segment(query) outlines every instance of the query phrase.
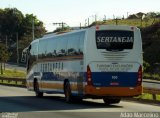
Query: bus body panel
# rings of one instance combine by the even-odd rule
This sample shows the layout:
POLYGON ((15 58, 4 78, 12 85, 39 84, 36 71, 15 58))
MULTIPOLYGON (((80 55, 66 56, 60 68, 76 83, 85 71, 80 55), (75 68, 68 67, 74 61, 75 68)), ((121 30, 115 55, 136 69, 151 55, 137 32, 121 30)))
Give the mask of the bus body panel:
MULTIPOLYGON (((71 91, 72 95, 79 96, 84 98, 98 96, 96 97, 117 96, 121 97, 124 96, 136 96, 142 94, 142 85, 137 85, 137 81, 139 76, 138 70, 142 65, 142 44, 141 37, 139 29, 135 27, 125 26, 103 26, 96 26, 80 31, 73 32, 51 37, 44 38, 36 40, 31 43, 31 47, 33 48, 36 42, 35 51, 31 51, 33 63, 28 62, 27 86, 28 90, 34 91, 34 82, 36 78, 39 84, 39 89, 41 92, 52 93, 64 93, 64 83, 67 79, 70 83, 71 91), (130 35, 133 31, 134 39, 132 50, 123 44, 127 49, 115 49, 116 45, 113 50, 107 49, 97 49, 96 32, 101 33, 102 30, 103 32, 102 34, 108 31, 112 31, 106 35, 105 36, 113 34, 114 36, 114 31, 118 31, 117 35, 121 35, 125 36, 122 31, 129 31, 130 35), (72 40, 73 41, 72 36, 76 38, 79 42, 83 39, 84 41, 83 46, 80 46, 78 54, 75 50, 71 48, 67 50, 66 54, 64 50, 60 50, 58 42, 63 42, 66 37, 68 37, 66 42, 67 48, 73 43, 68 41, 72 40), (88 67, 90 68, 91 80, 92 84, 90 86, 88 83, 88 67), (55 48, 51 50, 50 47, 55 47, 59 50, 56 53, 55 48), (79 51, 83 48, 83 54, 79 51), (80 35, 84 32, 84 36, 80 36, 80 35), (80 37, 78 39, 76 34, 80 37), (42 52, 41 55, 38 53, 42 52), (81 34, 77 34, 81 32, 81 34), (45 50, 42 48, 46 48, 45 50), (48 57, 45 56, 48 55, 48 57)), ((131 43, 128 45, 132 45, 131 43)))
MULTIPOLYGON (((139 72, 138 74, 139 69, 142 65, 142 42, 140 33, 139 29, 135 27, 123 26, 99 26, 98 28, 96 27, 92 27, 92 29, 88 31, 88 40, 85 42, 87 43, 85 63, 85 71, 87 71, 87 66, 89 66, 91 71, 91 74, 92 86, 88 86, 85 90, 87 91, 86 94, 95 95, 95 90, 98 96, 102 93, 107 96, 107 95, 114 96, 131 96, 140 95, 142 92, 142 87, 138 85, 137 86, 138 76, 139 72), (96 32, 99 31, 107 32, 111 30, 112 31, 111 34, 115 34, 113 32, 120 31, 124 31, 124 34, 121 35, 125 36, 125 31, 133 32, 133 34, 134 40, 132 49, 128 49, 118 50, 97 49, 96 40, 96 32), (120 90, 124 90, 125 92, 124 93, 120 90), (117 91, 119 92, 121 93, 117 93, 117 91)), ((105 39, 107 38, 102 38, 105 39)))

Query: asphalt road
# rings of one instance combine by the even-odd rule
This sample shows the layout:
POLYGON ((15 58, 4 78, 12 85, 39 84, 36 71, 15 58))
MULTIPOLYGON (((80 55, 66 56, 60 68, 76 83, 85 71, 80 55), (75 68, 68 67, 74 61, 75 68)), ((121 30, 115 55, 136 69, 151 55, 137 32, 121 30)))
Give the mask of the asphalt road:
MULTIPOLYGON (((0 85, 0 117, 5 118, 6 115, 15 115, 19 116, 14 118, 82 118, 87 117, 98 118, 120 118, 123 113, 128 112, 133 112, 131 113, 140 112, 160 112, 160 107, 155 105, 143 104, 132 102, 122 101, 118 104, 106 106, 103 102, 102 100, 95 100, 87 99, 81 102, 82 103, 77 103, 69 104, 64 101, 64 97, 63 95, 55 94, 57 95, 49 94, 51 95, 44 94, 46 95, 42 98, 37 98, 34 96, 34 92, 29 91, 28 92, 26 88, 20 88, 4 86, 0 85)), ((160 114, 156 114, 159 115, 160 118, 160 114)))

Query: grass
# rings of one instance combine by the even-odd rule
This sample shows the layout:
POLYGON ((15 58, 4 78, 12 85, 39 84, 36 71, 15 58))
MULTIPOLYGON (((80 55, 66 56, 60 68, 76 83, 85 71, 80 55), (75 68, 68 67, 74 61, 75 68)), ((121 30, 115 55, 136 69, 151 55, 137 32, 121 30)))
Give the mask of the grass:
POLYGON ((26 76, 26 72, 17 70, 16 69, 10 70, 12 69, 7 69, 5 70, 4 70, 3 74, 0 74, 0 77, 13 78, 25 78, 26 76))
MULTIPOLYGON (((143 94, 137 97, 134 98, 141 99, 153 100, 153 95, 148 93, 143 93, 143 94)), ((160 95, 156 95, 156 100, 159 101, 160 101, 160 95)))
POLYGON ((160 74, 156 73, 152 74, 148 73, 143 73, 143 78, 145 79, 146 77, 146 79, 159 80, 160 82, 160 74))
POLYGON ((1 79, 0 82, 1 84, 14 85, 22 85, 24 84, 20 81, 16 83, 16 81, 14 81, 14 80, 10 82, 6 81, 1 82, 3 81, 1 79))

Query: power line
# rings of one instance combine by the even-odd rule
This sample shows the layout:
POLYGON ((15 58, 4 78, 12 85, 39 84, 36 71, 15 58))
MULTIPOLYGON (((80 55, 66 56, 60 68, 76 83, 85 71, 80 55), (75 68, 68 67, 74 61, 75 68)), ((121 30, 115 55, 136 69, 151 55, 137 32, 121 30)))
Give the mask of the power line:
POLYGON ((53 23, 53 25, 57 25, 62 26, 62 30, 64 27, 65 24, 67 24, 63 22, 59 22, 57 23, 53 23))

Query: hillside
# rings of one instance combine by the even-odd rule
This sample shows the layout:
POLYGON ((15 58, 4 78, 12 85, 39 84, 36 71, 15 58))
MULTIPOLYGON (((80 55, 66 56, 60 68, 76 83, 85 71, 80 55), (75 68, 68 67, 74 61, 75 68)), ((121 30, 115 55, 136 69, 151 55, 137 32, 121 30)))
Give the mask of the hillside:
POLYGON ((143 48, 144 52, 143 57, 144 55, 144 60, 150 64, 151 66, 151 68, 149 70, 153 72, 157 69, 160 70, 160 67, 155 67, 155 64, 159 64, 160 62, 160 21, 155 23, 154 24, 144 28, 141 28, 141 32, 143 41, 143 48))

